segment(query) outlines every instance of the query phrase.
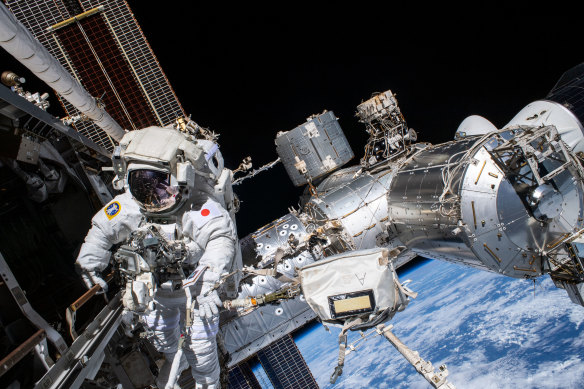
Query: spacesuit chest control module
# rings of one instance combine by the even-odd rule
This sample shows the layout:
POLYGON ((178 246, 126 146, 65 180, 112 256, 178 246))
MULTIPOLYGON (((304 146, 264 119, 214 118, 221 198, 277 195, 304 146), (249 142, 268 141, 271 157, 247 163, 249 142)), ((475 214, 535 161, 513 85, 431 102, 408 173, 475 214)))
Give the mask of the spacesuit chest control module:
POLYGON ((113 161, 116 178, 113 185, 126 189, 124 193, 116 197, 95 215, 77 260, 83 271, 82 276, 89 288, 98 283, 105 289, 107 285, 100 275, 113 259, 113 264, 126 284, 123 299, 125 310, 133 315, 138 314, 149 329, 154 346, 165 355, 167 363, 159 370, 158 387, 173 387, 178 366, 170 366, 184 355, 189 363, 197 385, 218 388, 220 371, 215 340, 219 323, 218 309, 222 296, 233 296, 237 290, 237 280, 226 276, 241 267, 241 257, 234 220, 235 202, 231 189, 232 172, 225 168, 217 144, 209 140, 196 138, 196 133, 170 128, 149 127, 145 129, 127 133, 114 152, 113 161), (117 248, 112 257, 112 246, 117 248))

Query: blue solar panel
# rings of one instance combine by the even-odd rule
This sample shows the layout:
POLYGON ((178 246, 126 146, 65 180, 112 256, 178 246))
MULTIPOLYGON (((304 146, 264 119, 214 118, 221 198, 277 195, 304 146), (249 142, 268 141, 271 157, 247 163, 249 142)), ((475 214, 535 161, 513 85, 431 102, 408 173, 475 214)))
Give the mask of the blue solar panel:
POLYGON ((242 362, 233 368, 229 371, 228 380, 230 389, 262 389, 251 368, 247 362, 242 362))
POLYGON ((289 334, 274 343, 258 352, 258 357, 272 384, 276 389, 299 388, 318 388, 317 384, 293 339, 289 334))

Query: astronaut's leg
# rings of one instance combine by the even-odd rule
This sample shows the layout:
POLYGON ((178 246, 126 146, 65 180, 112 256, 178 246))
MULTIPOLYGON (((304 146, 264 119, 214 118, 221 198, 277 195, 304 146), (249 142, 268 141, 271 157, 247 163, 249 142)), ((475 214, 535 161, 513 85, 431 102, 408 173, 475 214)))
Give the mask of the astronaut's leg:
MULTIPOLYGON (((149 339, 157 350, 165 355, 165 363, 161 366, 157 380, 157 386, 163 389, 168 381, 169 375, 173 360, 178 348, 178 343, 180 335, 180 310, 177 306, 181 302, 168 301, 159 297, 156 301, 156 309, 144 318, 147 325, 153 333, 149 339)), ((181 371, 188 367, 185 357, 181 361, 181 371)))
POLYGON ((201 388, 216 389, 220 388, 220 368, 216 340, 219 324, 219 318, 215 316, 211 319, 202 319, 195 315, 191 331, 190 339, 185 342, 185 346, 189 349, 184 351, 192 370, 192 374, 196 382, 196 388, 201 388))
MULTIPOLYGON (((169 353, 164 353, 165 357, 165 360, 162 366, 160 367, 158 376, 156 380, 157 385, 159 389, 164 389, 168 381, 172 366, 173 361, 176 354, 176 352, 169 353)), ((179 372, 181 372, 188 368, 188 363, 183 352, 179 368, 179 372)), ((180 389, 179 385, 175 384, 174 388, 180 389)))

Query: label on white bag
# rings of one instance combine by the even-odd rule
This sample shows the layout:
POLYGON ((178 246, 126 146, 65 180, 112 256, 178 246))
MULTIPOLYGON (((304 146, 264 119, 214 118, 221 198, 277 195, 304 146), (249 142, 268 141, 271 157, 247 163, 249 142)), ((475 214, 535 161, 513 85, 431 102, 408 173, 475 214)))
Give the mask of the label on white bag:
POLYGON ((375 308, 375 300, 372 289, 361 291, 341 294, 328 297, 330 312, 332 318, 339 318, 356 315, 373 311, 375 308))

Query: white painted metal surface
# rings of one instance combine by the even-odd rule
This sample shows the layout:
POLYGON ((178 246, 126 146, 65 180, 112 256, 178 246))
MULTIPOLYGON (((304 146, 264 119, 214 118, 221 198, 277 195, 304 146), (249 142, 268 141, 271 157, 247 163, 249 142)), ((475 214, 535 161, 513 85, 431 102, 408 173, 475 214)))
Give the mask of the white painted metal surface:
POLYGON ((490 121, 483 117, 478 115, 471 115, 463 120, 456 131, 455 138, 460 138, 470 136, 482 135, 497 130, 497 128, 490 121))
POLYGON ((582 124, 570 110, 557 102, 539 100, 529 104, 525 107, 506 125, 502 128, 510 128, 516 126, 527 126, 538 127, 548 125, 554 125, 558 131, 563 140, 573 152, 580 152, 584 151, 584 128, 582 124))

